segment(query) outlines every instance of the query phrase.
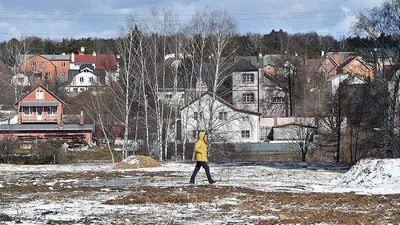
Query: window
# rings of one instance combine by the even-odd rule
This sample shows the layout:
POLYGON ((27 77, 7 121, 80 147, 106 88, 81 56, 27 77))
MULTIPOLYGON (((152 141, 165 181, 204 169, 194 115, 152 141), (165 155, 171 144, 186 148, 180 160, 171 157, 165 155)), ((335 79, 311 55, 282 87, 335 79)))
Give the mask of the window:
POLYGON ((225 120, 226 122, 227 118, 227 112, 219 112, 219 120, 225 120))
POLYGON ((242 130, 241 133, 242 138, 250 138, 250 130, 242 130))
POLYGON ((65 77, 65 72, 62 72, 61 75, 63 77, 65 77))
POLYGON ((45 63, 44 62, 40 62, 40 67, 44 67, 45 65, 45 63))
POLYGON ((48 114, 51 115, 56 115, 57 109, 57 107, 48 107, 48 114))
POLYGON ((198 120, 201 119, 199 120, 203 119, 203 112, 194 112, 194 119, 196 120, 198 120))
POLYGON ((94 77, 90 77, 89 79, 90 83, 94 83, 94 77))
POLYGON ((254 93, 246 93, 242 95, 242 102, 245 103, 254 103, 255 99, 254 97, 254 93))
POLYGON ((50 72, 45 72, 45 77, 46 79, 50 77, 50 72))
POLYGON ((84 82, 84 78, 82 77, 79 78, 79 79, 82 84, 84 82))
POLYGON ((43 100, 44 98, 44 92, 40 90, 39 89, 36 93, 36 99, 39 100, 43 100))
POLYGON ((32 115, 32 108, 28 107, 23 107, 22 110, 23 110, 23 114, 26 115, 32 115))
POLYGON ((273 99, 272 97, 272 102, 275 103, 284 103, 284 98, 282 97, 274 97, 273 99))
POLYGON ((18 77, 20 78, 17 78, 18 83, 22 84, 24 82, 24 78, 22 77, 18 77))
POLYGON ((254 83, 254 74, 250 73, 245 73, 243 74, 242 75, 242 82, 245 83, 254 83))
POLYGON ((249 116, 244 116, 242 119, 242 121, 249 121, 249 116))
POLYGON ((172 99, 172 94, 166 94, 166 98, 168 99, 172 99))
POLYGON ((272 69, 272 67, 270 66, 266 66, 266 70, 269 71, 273 70, 272 69))
POLYGON ((73 88, 73 92, 78 92, 78 89, 77 88, 73 88))
POLYGON ((31 62, 31 67, 36 67, 36 62, 31 62))
POLYGON ((66 63, 65 62, 61 62, 61 67, 65 67, 66 65, 66 63))
POLYGON ((198 133, 198 131, 196 130, 192 130, 192 137, 195 139, 197 139, 198 133))

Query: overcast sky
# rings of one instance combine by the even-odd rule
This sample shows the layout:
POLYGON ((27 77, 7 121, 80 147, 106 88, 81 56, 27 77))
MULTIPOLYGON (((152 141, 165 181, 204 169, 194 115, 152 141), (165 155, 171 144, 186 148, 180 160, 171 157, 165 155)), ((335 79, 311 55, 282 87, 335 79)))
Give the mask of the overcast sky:
POLYGON ((282 29, 290 33, 315 31, 321 34, 330 34, 337 38, 350 35, 349 29, 354 19, 354 14, 362 10, 380 5, 384 0, 196 0, 59 0, 0 0, 0 41, 8 40, 13 37, 30 36, 39 36, 44 38, 57 39, 64 37, 100 37, 107 38, 116 37, 120 26, 125 25, 125 19, 128 14, 137 15, 137 18, 144 18, 149 15, 149 10, 153 7, 170 9, 177 13, 181 22, 187 22, 195 11, 207 7, 211 9, 225 9, 236 19, 239 33, 244 34, 248 32, 269 33, 273 29, 277 30, 282 29))

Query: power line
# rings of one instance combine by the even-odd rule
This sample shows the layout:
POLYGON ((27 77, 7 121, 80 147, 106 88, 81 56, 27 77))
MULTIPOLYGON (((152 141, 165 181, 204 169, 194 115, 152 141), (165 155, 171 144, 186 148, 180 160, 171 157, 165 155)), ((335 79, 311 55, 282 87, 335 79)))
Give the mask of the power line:
MULTIPOLYGON (((345 13, 341 10, 329 10, 325 11, 315 11, 293 12, 271 12, 239 13, 235 13, 229 14, 233 16, 237 15, 241 16, 242 15, 285 15, 306 14, 311 14, 332 13, 345 13)), ((121 16, 125 17, 129 15, 131 15, 141 17, 152 17, 152 15, 148 14, 135 14, 133 13, 131 14, 128 13, 120 14, 98 13, 46 13, 46 16, 79 16, 83 17, 88 16, 121 16)), ((14 12, 0 11, 1 14, 6 15, 38 15, 38 12, 14 12)), ((191 17, 195 15, 193 14, 181 14, 177 16, 186 16, 191 17)))
MULTIPOLYGON (((127 21, 124 19, 99 19, 67 18, 45 18, 25 17, 26 18, 18 17, 0 17, 0 19, 7 20, 22 20, 43 21, 78 21, 99 22, 118 22, 127 21)), ((342 18, 346 15, 323 16, 318 15, 314 16, 306 16, 284 17, 268 17, 246 18, 236 18, 234 19, 240 21, 253 20, 280 20, 302 19, 306 19, 327 18, 342 18)), ((177 19, 175 20, 170 20, 173 21, 178 21, 182 22, 189 21, 191 20, 188 20, 177 19)), ((144 19, 140 19, 136 21, 142 21, 146 19, 144 19)))

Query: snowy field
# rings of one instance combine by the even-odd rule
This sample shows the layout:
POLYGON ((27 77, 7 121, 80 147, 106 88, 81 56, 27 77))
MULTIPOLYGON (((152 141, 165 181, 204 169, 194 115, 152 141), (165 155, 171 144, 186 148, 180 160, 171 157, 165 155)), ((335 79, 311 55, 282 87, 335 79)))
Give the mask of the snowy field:
POLYGON ((400 224, 399 207, 400 209, 400 159, 390 160, 363 160, 351 168, 331 163, 286 163, 282 162, 254 163, 238 163, 210 164, 211 172, 218 184, 208 185, 204 170, 199 171, 195 185, 189 185, 189 179, 195 163, 163 163, 160 167, 135 169, 116 169, 114 164, 41 165, 35 166, 0 165, 0 224, 400 224))

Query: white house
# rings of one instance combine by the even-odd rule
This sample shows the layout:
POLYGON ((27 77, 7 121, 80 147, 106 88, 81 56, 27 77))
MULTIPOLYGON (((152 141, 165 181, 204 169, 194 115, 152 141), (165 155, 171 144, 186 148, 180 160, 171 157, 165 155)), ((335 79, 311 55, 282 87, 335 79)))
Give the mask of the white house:
POLYGON ((364 84, 365 82, 365 80, 364 80, 358 76, 354 75, 344 74, 339 74, 328 78, 327 83, 328 81, 328 89, 330 93, 335 94, 341 82, 345 81, 345 80, 350 84, 364 84))
POLYGON ((101 87, 105 85, 105 72, 102 70, 95 70, 92 65, 88 64, 90 65, 81 65, 79 70, 69 70, 68 79, 67 83, 65 89, 66 87, 67 92, 81 92, 91 90, 97 87, 101 87))
POLYGON ((243 109, 251 111, 260 111, 259 105, 263 100, 263 81, 263 75, 256 66, 255 66, 249 61, 242 59, 234 64, 233 69, 231 73, 232 81, 232 99, 233 105, 237 108, 243 109))
POLYGON ((182 139, 191 142, 197 141, 197 135, 199 131, 204 130, 210 132, 210 138, 215 142, 226 142, 230 143, 251 142, 259 142, 260 138, 260 119, 261 113, 239 109, 218 96, 210 92, 206 92, 196 99, 185 106, 181 110, 181 119, 182 139))

